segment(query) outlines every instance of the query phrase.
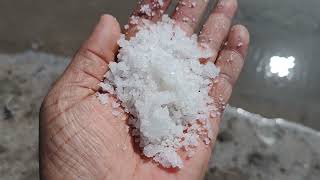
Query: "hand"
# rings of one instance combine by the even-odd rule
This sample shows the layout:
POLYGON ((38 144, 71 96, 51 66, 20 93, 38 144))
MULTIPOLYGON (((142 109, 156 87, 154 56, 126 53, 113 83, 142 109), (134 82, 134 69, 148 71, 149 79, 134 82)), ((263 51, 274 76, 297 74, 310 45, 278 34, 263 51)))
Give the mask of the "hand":
MULTIPOLYGON (((114 117, 110 105, 101 105, 95 94, 99 89, 98 83, 103 80, 103 76, 108 69, 108 63, 117 55, 117 41, 120 35, 120 28, 118 23, 111 15, 103 15, 89 38, 81 47, 66 70, 50 91, 42 104, 40 115, 40 170, 42 179, 113 179, 162 180, 179 179, 183 180, 203 178, 205 173, 215 140, 211 142, 212 146, 199 145, 193 158, 184 161, 184 167, 179 170, 162 168, 151 160, 146 159, 138 152, 128 131, 129 127, 126 123, 126 116, 114 117)), ((232 19, 237 8, 237 0, 220 0, 205 24, 199 37, 199 42, 207 43, 215 55, 209 60, 214 62, 221 70, 220 75, 216 78, 210 95, 215 99, 220 113, 216 118, 211 119, 215 135, 217 134, 221 115, 231 94, 232 88, 239 75, 243 65, 249 42, 249 34, 245 27, 237 25, 230 28, 232 19), (223 45, 226 39, 228 43, 223 45)), ((182 0, 177 9, 172 16, 176 23, 189 35, 193 33, 208 3, 204 0, 182 0), (196 6, 190 9, 191 2, 196 2, 196 6), (185 21, 186 16, 191 20, 185 21)), ((147 18, 154 22, 158 21, 170 3, 170 0, 164 0, 164 4, 161 8, 154 11, 155 15, 151 18, 139 12, 141 5, 140 3, 133 14, 142 18, 147 18)), ((125 33, 128 37, 133 36, 137 29, 131 24, 125 33)), ((156 0, 143 0, 143 4, 149 3, 156 0)))

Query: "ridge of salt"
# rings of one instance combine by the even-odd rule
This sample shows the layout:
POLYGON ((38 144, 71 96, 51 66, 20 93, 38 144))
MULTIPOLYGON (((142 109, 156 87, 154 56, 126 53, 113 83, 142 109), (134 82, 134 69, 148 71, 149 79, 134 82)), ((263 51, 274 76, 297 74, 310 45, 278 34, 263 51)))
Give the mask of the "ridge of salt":
POLYGON ((212 138, 212 132, 209 118, 211 109, 215 109, 213 99, 208 96, 211 82, 219 73, 219 69, 212 63, 200 64, 199 59, 211 57, 211 53, 198 45, 196 35, 189 37, 178 27, 174 25, 174 22, 168 16, 164 16, 162 20, 156 24, 146 23, 140 27, 140 31, 128 41, 123 35, 118 42, 120 48, 118 56, 118 63, 112 62, 109 65, 109 71, 106 73, 104 82, 100 84, 104 91, 116 95, 121 104, 125 108, 124 110, 132 115, 130 122, 134 133, 132 136, 137 137, 136 141, 143 150, 143 154, 148 157, 159 163, 164 167, 174 167, 183 168, 183 162, 177 151, 183 148, 191 158, 194 149, 204 138, 205 144, 209 143, 208 140, 212 138))

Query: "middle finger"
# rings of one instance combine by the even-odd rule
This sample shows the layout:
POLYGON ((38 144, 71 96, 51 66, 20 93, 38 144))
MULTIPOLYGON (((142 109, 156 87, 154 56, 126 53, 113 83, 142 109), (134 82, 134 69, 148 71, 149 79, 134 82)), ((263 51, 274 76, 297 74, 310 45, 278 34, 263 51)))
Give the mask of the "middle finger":
POLYGON ((205 11, 208 4, 209 0, 180 0, 172 17, 175 21, 178 26, 184 30, 187 34, 188 35, 192 35, 194 31, 198 25, 200 21, 202 16, 205 11))

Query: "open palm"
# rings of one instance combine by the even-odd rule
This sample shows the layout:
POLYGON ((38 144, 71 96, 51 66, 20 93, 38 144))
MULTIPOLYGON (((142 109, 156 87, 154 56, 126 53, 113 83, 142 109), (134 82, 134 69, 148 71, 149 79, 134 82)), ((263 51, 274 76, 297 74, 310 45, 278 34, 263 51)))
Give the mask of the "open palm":
MULTIPOLYGON (((100 90, 98 84, 103 80, 103 76, 108 69, 108 62, 114 59, 118 49, 117 44, 120 34, 120 27, 116 20, 111 15, 103 15, 89 39, 83 45, 74 57, 71 63, 59 80, 55 83, 42 104, 40 115, 40 170, 42 179, 139 179, 161 179, 201 179, 205 173, 212 150, 212 146, 199 145, 193 158, 184 160, 184 169, 165 169, 141 155, 130 134, 126 115, 116 116, 112 115, 113 109, 110 104, 102 105, 96 97, 96 92, 100 90)), ((242 68, 249 41, 248 31, 241 25, 233 26, 230 31, 231 21, 237 8, 237 0, 220 0, 205 24, 199 38, 199 43, 206 43, 212 49, 214 56, 208 61, 213 61, 221 70, 220 75, 216 78, 210 95, 214 98, 220 113, 212 120, 214 133, 217 134, 221 115, 231 94, 232 88, 242 68)), ((204 0, 182 0, 172 17, 179 26, 189 35, 193 33, 206 7, 208 2, 204 0)), ((170 3, 170 0, 164 0, 164 4, 153 8, 154 14, 150 17, 140 11, 141 7, 146 4, 156 4, 158 0, 142 0, 132 15, 142 18, 146 18, 154 22, 158 21, 170 3)), ((133 23, 125 32, 128 38, 133 36, 137 29, 133 23)), ((214 144, 214 140, 210 143, 214 144)))

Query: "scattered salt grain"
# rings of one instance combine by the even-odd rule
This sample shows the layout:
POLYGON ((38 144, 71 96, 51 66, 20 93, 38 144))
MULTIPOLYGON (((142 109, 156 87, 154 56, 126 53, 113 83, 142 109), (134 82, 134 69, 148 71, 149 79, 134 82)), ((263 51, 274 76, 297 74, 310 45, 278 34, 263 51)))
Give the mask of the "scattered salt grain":
POLYGON ((182 20, 185 22, 188 22, 189 20, 189 18, 185 17, 184 16, 182 20))
POLYGON ((135 16, 133 16, 129 19, 131 19, 130 22, 131 24, 136 25, 139 23, 139 17, 135 16))
POLYGON ((105 94, 97 93, 97 96, 100 102, 100 103, 104 105, 108 103, 109 98, 107 94, 105 94))
POLYGON ((210 115, 210 117, 214 118, 217 117, 216 112, 211 112, 210 115))
POLYGON ((182 6, 185 6, 186 4, 186 2, 180 1, 179 1, 182 6))
POLYGON ((114 90, 113 86, 111 84, 107 84, 102 82, 99 84, 103 91, 107 92, 111 94, 114 94, 115 93, 114 90))
POLYGON ((190 151, 187 153, 187 157, 190 158, 194 156, 195 152, 194 151, 190 151))
POLYGON ((114 110, 113 109, 112 114, 113 116, 118 117, 121 113, 121 112, 114 110))
POLYGON ((158 0, 158 4, 162 7, 164 4, 163 0, 158 0))
POLYGON ((142 5, 140 11, 140 12, 144 13, 149 16, 153 15, 152 14, 152 11, 149 4, 144 4, 146 5, 142 5))
MULTIPOLYGON (((118 42, 120 48, 118 56, 118 63, 113 62, 109 64, 109 71, 106 73, 104 82, 100 84, 104 91, 115 94, 126 112, 130 113, 129 123, 132 128, 132 134, 139 143, 143 153, 147 157, 152 158, 164 167, 183 168, 183 162, 178 153, 178 149, 184 149, 191 155, 194 148, 200 143, 203 136, 208 139, 204 141, 209 142, 213 135, 209 119, 211 110, 215 108, 213 99, 209 97, 210 81, 218 75, 219 71, 213 63, 201 64, 199 59, 204 58, 209 58, 212 54, 209 49, 198 46, 196 35, 189 37, 167 16, 163 16, 163 20, 155 24, 144 21, 145 24, 141 26, 139 32, 127 41, 123 35, 118 42)), ((113 110, 112 114, 117 117, 121 112, 113 110)))
POLYGON ((112 108, 115 108, 113 109, 120 107, 120 104, 116 102, 112 102, 112 108))
POLYGON ((243 45, 242 41, 241 43, 240 41, 237 45, 238 48, 242 47, 243 45))

